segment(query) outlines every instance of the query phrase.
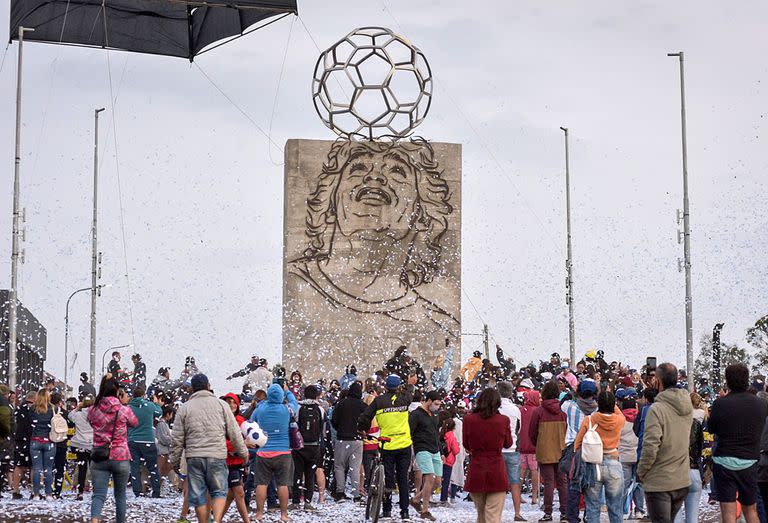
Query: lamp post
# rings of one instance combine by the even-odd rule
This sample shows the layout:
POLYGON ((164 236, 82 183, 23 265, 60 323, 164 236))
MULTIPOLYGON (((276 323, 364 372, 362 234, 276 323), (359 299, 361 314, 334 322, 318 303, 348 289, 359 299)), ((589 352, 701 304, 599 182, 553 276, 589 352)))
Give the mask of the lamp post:
POLYGON ((117 349, 128 348, 134 346, 131 344, 125 344, 127 345, 114 346, 110 347, 103 353, 102 358, 102 377, 105 373, 106 374, 104 361, 107 354, 109 352, 117 349))
MULTIPOLYGON (((68 383, 68 343, 69 321, 69 307, 71 299, 78 293, 92 290, 89 286, 85 288, 82 288, 75 291, 70 295, 66 302, 65 315, 65 336, 64 359, 64 375, 63 379, 66 392, 68 383)), ((93 379, 93 376, 90 377, 93 379)))
POLYGON ((565 140, 565 170, 566 192, 566 209, 567 231, 567 253, 566 268, 567 272, 566 285, 566 300, 569 310, 569 333, 570 365, 572 370, 575 370, 576 362, 575 335, 573 304, 573 286, 572 263, 571 215, 570 190, 569 157, 569 143, 568 139, 569 135, 568 128, 564 127, 559 128, 564 132, 565 140))
MULTIPOLYGON (((691 284, 690 232, 688 184, 687 144, 684 72, 684 53, 681 51, 676 53, 668 53, 667 57, 679 57, 680 90, 681 96, 681 123, 682 145, 683 191, 684 250, 685 283, 686 291, 685 301, 686 321, 686 364, 688 373, 692 372, 694 363, 693 350, 692 307, 691 284)), ((688 387, 690 392, 694 391, 693 381, 689 379, 688 387)))
POLYGON ((95 376, 96 368, 96 301, 98 289, 97 283, 98 275, 97 215, 98 203, 98 133, 99 113, 105 110, 104 108, 94 110, 94 168, 93 191, 93 208, 92 231, 92 274, 91 297, 91 326, 90 349, 90 369, 91 377, 95 376))
POLYGON ((24 32, 31 32, 35 29, 19 26, 18 31, 18 40, 19 44, 18 55, 16 101, 15 158, 14 171, 12 229, 11 285, 9 292, 9 303, 8 378, 9 389, 15 392, 17 383, 17 371, 16 367, 17 353, 17 290, 19 247, 19 209, 20 199, 21 127, 22 60, 23 40, 24 32))

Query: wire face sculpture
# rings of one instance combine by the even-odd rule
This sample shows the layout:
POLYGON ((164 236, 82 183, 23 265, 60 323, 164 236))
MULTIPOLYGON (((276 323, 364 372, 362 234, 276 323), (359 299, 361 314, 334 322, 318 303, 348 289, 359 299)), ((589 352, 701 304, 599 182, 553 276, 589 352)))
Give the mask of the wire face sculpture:
POLYGON ((424 54, 404 37, 395 34, 390 29, 378 27, 365 27, 354 30, 321 54, 315 68, 313 82, 313 101, 317 112, 324 124, 340 136, 347 139, 361 138, 371 140, 390 138, 394 140, 407 136, 423 121, 430 108, 433 89, 431 70, 424 54))

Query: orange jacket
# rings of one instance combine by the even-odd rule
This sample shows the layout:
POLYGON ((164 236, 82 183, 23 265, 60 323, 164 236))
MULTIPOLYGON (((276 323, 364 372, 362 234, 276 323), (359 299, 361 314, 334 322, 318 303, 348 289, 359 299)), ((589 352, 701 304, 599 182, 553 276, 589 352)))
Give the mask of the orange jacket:
POLYGON ((587 431, 589 426, 589 419, 591 419, 592 425, 597 427, 596 429, 602 440, 604 453, 608 454, 617 453, 621 436, 621 432, 626 420, 624 416, 617 405, 613 414, 607 414, 596 412, 583 420, 574 443, 574 450, 580 449, 583 438, 587 431))

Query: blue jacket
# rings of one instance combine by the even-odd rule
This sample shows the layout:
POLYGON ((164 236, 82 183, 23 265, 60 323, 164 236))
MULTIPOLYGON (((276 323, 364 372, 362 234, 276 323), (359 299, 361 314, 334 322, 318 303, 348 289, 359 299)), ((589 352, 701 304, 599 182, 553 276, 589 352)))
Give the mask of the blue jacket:
POLYGON ((267 452, 290 452, 289 427, 291 420, 291 411, 295 415, 298 411, 298 403, 294 395, 288 390, 284 391, 279 384, 271 384, 267 391, 267 399, 259 403, 251 417, 251 421, 257 422, 262 430, 267 434, 268 440, 266 445, 259 449, 258 453, 267 452))
POLYGON ((648 411, 651 405, 645 405, 640 412, 637 417, 635 423, 637 426, 637 430, 634 431, 638 439, 637 456, 639 461, 642 452, 645 427, 645 422, 648 411))
POLYGON ((454 347, 450 347, 446 354, 442 368, 432 370, 431 379, 433 387, 436 389, 442 388, 447 389, 450 380, 450 376, 453 364, 454 347))
POLYGON ((154 418, 159 419, 162 415, 162 410, 160 406, 143 398, 132 398, 128 405, 132 410, 138 420, 138 426, 128 428, 128 442, 145 442, 143 443, 155 442, 155 437, 154 418))

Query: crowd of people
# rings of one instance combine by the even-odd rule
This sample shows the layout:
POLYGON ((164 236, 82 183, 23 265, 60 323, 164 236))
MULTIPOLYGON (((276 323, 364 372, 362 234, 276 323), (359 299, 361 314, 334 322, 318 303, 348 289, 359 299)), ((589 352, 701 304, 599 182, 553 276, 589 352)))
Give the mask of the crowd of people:
POLYGON ((698 380, 696 392, 688 392, 688 376, 670 363, 635 368, 605 360, 603 351, 589 351, 574 365, 554 353, 548 361, 520 367, 497 346, 497 366, 477 352, 455 373, 453 349, 446 340, 445 352, 425 368, 403 346, 372 376, 359 376, 352 362, 338 379, 305 383, 299 369, 288 370, 257 356, 226 380, 243 379, 242 389, 218 397, 191 356, 176 380, 164 366, 147 386, 146 367, 138 354, 132 357, 134 369, 123 369, 116 351, 97 390, 83 373, 77 397, 67 397, 51 383, 20 398, 0 384, 0 496, 9 481, 13 499, 22 499, 21 484, 28 477, 32 500, 54 500, 61 496, 68 473, 78 500, 90 489, 92 522, 100 521, 112 482, 117 523, 125 522, 128 484, 135 496, 161 497, 183 493, 178 522, 185 523, 193 512, 200 523, 220 522, 233 505, 243 522, 262 521, 267 511, 275 511, 283 522, 295 511, 314 512, 321 503, 364 503, 377 455, 385 467, 385 488, 381 518, 437 520, 429 508, 454 504, 459 496, 473 501, 479 522, 526 521, 522 507, 525 503, 544 512, 538 521, 598 522, 603 511, 612 523, 628 518, 656 522, 696 522, 705 485, 711 503, 719 503, 722 521, 735 523, 740 515, 747 523, 766 522, 765 504, 768 500, 768 399, 763 377, 750 377, 747 367, 736 363, 725 368, 725 388, 715 391, 706 380, 698 380))

